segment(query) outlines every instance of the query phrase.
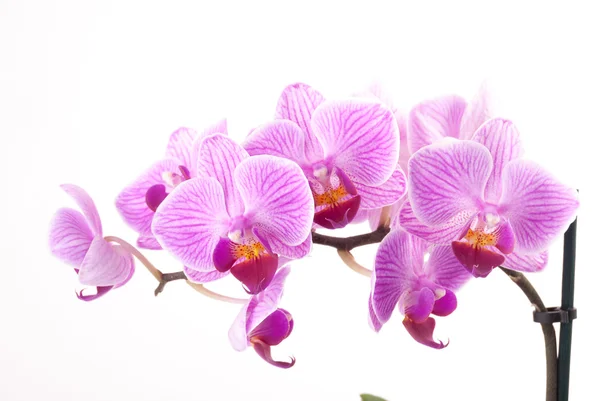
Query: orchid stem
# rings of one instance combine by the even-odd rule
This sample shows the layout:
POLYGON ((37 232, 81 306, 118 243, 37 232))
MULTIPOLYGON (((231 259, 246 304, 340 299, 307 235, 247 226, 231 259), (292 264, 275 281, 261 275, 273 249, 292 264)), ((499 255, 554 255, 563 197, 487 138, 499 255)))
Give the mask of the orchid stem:
POLYGON ((233 298, 217 293, 207 289, 201 284, 196 284, 187 280, 187 277, 183 271, 171 273, 163 273, 158 269, 135 247, 126 241, 118 237, 112 236, 107 236, 103 239, 107 241, 119 244, 139 260, 156 279, 159 283, 154 292, 155 296, 162 292, 166 284, 171 281, 180 280, 185 280, 193 288, 200 293, 212 299, 235 304, 246 303, 247 299, 233 298))
MULTIPOLYGON (((557 401, 557 377, 558 369, 556 333, 554 327, 551 323, 541 323, 541 327, 544 335, 546 360, 546 401, 557 401)), ((538 311, 543 312, 548 311, 541 298, 533 286, 526 277, 522 273, 510 270, 500 266, 500 269, 519 287, 536 309, 538 311)))
POLYGON ((366 277, 371 277, 372 271, 359 264, 355 259, 351 252, 346 250, 338 250, 338 254, 344 263, 354 271, 366 277))
POLYGON ((357 247, 371 244, 380 243, 383 239, 390 231, 389 227, 381 226, 376 230, 366 234, 348 237, 333 237, 314 232, 312 234, 312 239, 314 244, 318 244, 333 247, 339 250, 351 251, 353 249, 357 247))
POLYGON ((208 297, 219 301, 236 304, 244 304, 248 302, 248 299, 230 297, 212 291, 204 287, 204 285, 190 282, 191 281, 187 281, 188 286, 189 285, 198 292, 208 297))

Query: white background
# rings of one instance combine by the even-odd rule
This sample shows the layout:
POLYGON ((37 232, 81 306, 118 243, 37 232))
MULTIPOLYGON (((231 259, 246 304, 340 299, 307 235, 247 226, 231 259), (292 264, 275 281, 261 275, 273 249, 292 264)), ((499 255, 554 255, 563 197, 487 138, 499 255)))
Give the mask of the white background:
MULTIPOLYGON (((470 99, 484 78, 488 80, 500 115, 515 121, 525 141, 527 156, 540 162, 567 183, 581 190, 576 297, 580 318, 574 323, 571 400, 597 400, 598 324, 598 118, 599 108, 598 13, 591 2, 505 2, 452 5, 374 1, 357 5, 350 2, 192 2, 188 3, 12 1, 0 0, 0 162, 2 166, 0 224, 0 400, 357 400, 360 392, 376 393, 390 400, 543 400, 545 368, 542 333, 533 322, 527 300, 501 271, 471 282, 459 294, 459 309, 449 317, 438 319, 437 336, 451 340, 448 348, 437 352, 415 343, 405 331, 397 314, 378 335, 368 328, 366 314, 369 280, 350 271, 336 258, 333 249, 314 248, 312 257, 293 266, 282 305, 295 316, 295 333, 273 352, 280 359, 292 354, 299 360, 293 370, 278 370, 261 361, 251 349, 239 354, 228 345, 227 330, 239 307, 206 299, 181 282, 171 283, 159 297, 153 297, 154 281, 141 265, 129 285, 89 305, 75 299, 76 277, 71 269, 48 255, 47 224, 56 208, 73 205, 57 186, 66 182, 82 185, 94 198, 102 216, 106 233, 135 241, 136 235, 121 222, 112 203, 117 193, 151 163, 162 156, 169 133, 183 125, 199 128, 228 116, 231 134, 240 141, 250 129, 272 117, 279 92, 289 83, 306 82, 333 98, 359 91, 375 78, 387 85, 398 106, 407 109, 421 99, 455 92, 470 99)), ((548 305, 560 304, 561 243, 554 245, 547 271, 530 277, 548 305)), ((156 252, 146 253, 164 271, 180 270, 174 260, 156 252)), ((377 247, 356 251, 357 259, 370 267, 377 247)), ((237 285, 231 283, 212 287, 241 296, 237 285)), ((365 232, 368 227, 359 225, 353 232, 365 232)))

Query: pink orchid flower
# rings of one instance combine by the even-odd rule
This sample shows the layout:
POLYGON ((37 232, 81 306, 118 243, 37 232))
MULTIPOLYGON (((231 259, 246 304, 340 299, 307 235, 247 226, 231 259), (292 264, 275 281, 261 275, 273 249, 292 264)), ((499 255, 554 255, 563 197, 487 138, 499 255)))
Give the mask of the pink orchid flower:
POLYGON ((294 324, 291 314, 278 306, 283 293, 284 282, 290 271, 289 267, 285 267, 278 271, 273 280, 265 291, 253 296, 243 307, 229 330, 229 336, 230 342, 236 351, 244 351, 248 346, 252 346, 259 356, 272 365, 282 368, 290 368, 296 363, 292 357, 290 362, 276 361, 271 357, 271 347, 279 344, 291 334, 294 324))
POLYGON ((287 158, 299 164, 309 181, 315 204, 314 222, 320 226, 331 229, 343 227, 353 220, 360 208, 373 209, 392 204, 405 193, 405 177, 403 172, 397 168, 399 145, 398 129, 391 111, 381 103, 365 99, 350 99, 339 101, 324 101, 322 94, 305 84, 293 84, 285 89, 278 102, 276 120, 259 127, 250 134, 243 145, 250 155, 267 154, 287 158))
POLYGON ((522 148, 519 133, 511 122, 503 119, 492 119, 479 128, 471 141, 460 141, 448 139, 423 148, 413 155, 409 163, 409 182, 408 201, 400 212, 400 223, 404 229, 429 241, 442 244, 451 244, 456 256, 475 277, 486 277, 493 268, 500 265, 518 271, 538 271, 544 268, 548 259, 546 250, 551 243, 563 233, 574 218, 579 204, 576 191, 558 182, 552 175, 536 164, 521 158, 522 148))
POLYGON ((389 320, 396 305, 404 316, 403 324, 411 336, 419 343, 438 349, 443 348, 447 345, 433 340, 433 333, 435 326, 435 319, 429 315, 446 316, 456 310, 457 302, 455 292, 472 277, 454 256, 451 246, 436 246, 401 230, 394 230, 383 240, 378 249, 372 279, 372 291, 369 301, 370 323, 377 332, 389 320), (426 261, 426 254, 430 255, 426 261))
POLYGON ((183 127, 172 133, 168 142, 165 158, 155 163, 128 186, 117 196, 116 205, 118 211, 126 223, 139 234, 137 245, 142 248, 151 249, 162 249, 151 232, 151 223, 156 209, 172 190, 183 181, 197 176, 196 165, 196 152, 200 142, 204 137, 216 133, 227 134, 227 124, 225 119, 216 124, 207 128, 198 135, 195 130, 183 127))
POLYGON ((158 207, 152 225, 152 231, 161 245, 188 267, 188 278, 191 270, 213 274, 231 272, 246 288, 249 293, 255 294, 265 289, 273 278, 277 269, 281 264, 280 257, 293 259, 305 256, 310 250, 310 236, 314 206, 308 183, 301 169, 294 163, 285 159, 266 155, 249 157, 248 153, 231 139, 217 134, 203 140, 198 154, 200 178, 194 178, 181 183, 158 207))
POLYGON ((120 245, 111 243, 104 239, 100 217, 92 199, 83 189, 75 185, 65 184, 60 187, 73 198, 83 213, 70 208, 60 208, 54 216, 50 225, 49 242, 51 253, 56 257, 75 268, 79 281, 82 285, 96 287, 96 295, 83 295, 83 290, 75 294, 79 299, 85 301, 90 301, 98 298, 115 288, 122 286, 129 281, 134 272, 134 263, 132 255, 120 245))

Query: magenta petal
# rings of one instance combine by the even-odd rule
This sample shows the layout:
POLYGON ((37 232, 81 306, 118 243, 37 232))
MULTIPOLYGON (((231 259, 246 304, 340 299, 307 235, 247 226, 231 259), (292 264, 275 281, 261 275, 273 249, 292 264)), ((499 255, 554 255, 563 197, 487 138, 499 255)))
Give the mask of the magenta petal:
POLYGON ((154 237, 153 235, 146 235, 140 234, 136 242, 138 246, 138 247, 146 249, 155 250, 161 250, 162 248, 158 242, 154 237))
POLYGON ((195 270, 209 271, 214 269, 213 260, 213 251, 220 238, 226 235, 229 224, 229 217, 226 210, 223 190, 220 184, 213 178, 193 178, 178 185, 161 204, 156 213, 152 225, 152 231, 161 245, 184 264, 195 270))
POLYGON ((181 127, 172 133, 169 139, 168 146, 167 144, 166 158, 174 160, 179 164, 188 167, 192 166, 191 156, 193 143, 197 135, 197 132, 191 128, 181 127))
POLYGON ((85 218, 79 211, 67 208, 62 208, 57 211, 52 220, 50 225, 49 240, 50 251, 54 256, 75 267, 79 267, 83 261, 89 249, 93 239, 93 235, 85 218))
POLYGON ((233 256, 233 248, 236 244, 227 238, 220 238, 216 245, 214 249, 213 256, 213 262, 215 267, 217 271, 221 272, 225 272, 229 271, 237 259, 233 256))
POLYGON ((466 217, 459 219, 465 221, 481 208, 483 192, 493 166, 490 153, 483 145, 470 141, 460 141, 452 139, 448 139, 423 148, 413 155, 409 162, 408 178, 409 182, 408 196, 415 216, 424 224, 432 226, 444 225, 460 214, 466 217))
POLYGON ((93 235, 102 235, 102 226, 99 214, 92 199, 86 191, 76 185, 68 184, 64 184, 60 186, 64 191, 74 199, 88 222, 90 228, 93 235))
POLYGON ((267 288, 274 276, 278 266, 278 255, 273 255, 265 254, 255 258, 239 262, 233 266, 230 270, 233 276, 241 282, 245 286, 246 290, 249 294, 257 294, 267 288))
POLYGON ((315 213, 314 218, 314 222, 327 229, 332 229, 343 228, 353 220, 359 209, 361 202, 361 196, 357 195, 349 199, 333 206, 329 206, 315 213))
POLYGON ((408 318, 403 319, 403 324, 406 329, 413 338, 418 342, 429 347, 437 349, 441 349, 446 347, 448 343, 444 344, 442 341, 437 342, 433 340, 433 332, 435 328, 435 322, 434 318, 430 317, 421 323, 416 323, 408 318))
POLYGON ((439 245, 432 248, 430 256, 426 264, 425 271, 428 278, 434 283, 448 290, 457 291, 468 281, 473 277, 472 275, 457 258, 451 245, 439 245))
POLYGON ((308 161, 317 161, 323 159, 323 150, 319 141, 313 133, 310 122, 314 111, 324 100, 323 96, 317 91, 308 85, 300 83, 296 83, 285 88, 278 101, 275 118, 289 120, 295 122, 306 134, 304 142, 304 154, 308 161))
POLYGON ((227 276, 230 272, 220 272, 216 269, 211 271, 200 271, 194 270, 184 265, 183 270, 189 281, 201 284, 215 281, 227 276))
POLYGON ((514 252, 508 255, 506 255, 506 259, 503 264, 505 268, 517 271, 526 272, 537 272, 543 270, 547 266, 548 260, 548 250, 537 254, 524 255, 514 252))
POLYGON ((369 186, 358 183, 356 183, 357 192, 361 195, 361 209, 374 209, 392 205, 405 195, 407 186, 406 177, 398 167, 389 179, 379 186, 369 186))
POLYGON ((311 230, 314 213, 314 200, 307 179, 299 166, 290 160, 268 155, 260 155, 248 158, 242 161, 235 171, 234 180, 246 207, 245 214, 253 227, 260 227, 262 234, 269 243, 272 237, 276 237, 285 244, 293 246, 298 245, 305 241, 311 230))
POLYGON ((446 290, 445 295, 439 299, 436 300, 434 304, 433 309, 431 313, 438 316, 447 316, 453 312, 457 306, 457 300, 456 296, 454 292, 450 290, 446 290))
POLYGON ((424 147, 434 143, 439 140, 445 137, 459 138, 461 121, 466 107, 466 102, 463 98, 456 96, 447 96, 420 103, 410 111, 408 119, 408 144, 410 152, 414 153, 424 147))
POLYGON ((503 254, 507 255, 513 252, 515 244, 515 236, 511 226, 508 221, 503 221, 497 229, 496 233, 497 237, 497 242, 495 246, 498 250, 500 250, 503 254))
POLYGON ((109 243, 100 236, 96 236, 91 243, 90 248, 81 264, 78 275, 80 283, 84 285, 101 287, 106 286, 113 286, 120 285, 127 281, 131 276, 134 267, 134 263, 132 255, 119 245, 109 243))
POLYGON ((76 295, 78 299, 87 302, 95 300, 101 297, 106 294, 111 290, 113 289, 113 286, 100 286, 96 287, 96 294, 87 295, 83 295, 84 290, 79 291, 76 295))
POLYGON ((261 155, 265 154, 289 159, 301 165, 306 163, 304 152, 305 133, 295 122, 287 120, 276 120, 256 128, 246 139, 243 144, 244 149, 251 155, 261 155))
POLYGON ((305 240, 300 245, 292 246, 287 245, 281 242, 277 237, 273 236, 269 237, 269 245, 271 249, 271 252, 290 259, 300 259, 308 255, 312 248, 312 236, 310 233, 305 240))
POLYGON ((147 207, 154 213, 158 207, 167 196, 165 185, 161 184, 157 184, 152 186, 147 190, 145 198, 147 207))
POLYGON ((417 291, 411 291, 401 299, 401 305, 404 314, 416 323, 420 323, 426 320, 432 312, 435 301, 435 296, 431 289, 425 287, 417 291))
POLYGON ((377 316, 374 310, 372 300, 373 299, 369 298, 368 306, 369 316, 368 314, 369 320, 369 324, 372 329, 378 333, 381 329, 383 325, 382 323, 377 316))
POLYGON ((248 153, 239 145, 234 141, 228 137, 220 134, 215 134, 204 139, 198 150, 197 161, 197 171, 200 176, 215 178, 223 187, 227 209, 230 216, 234 217, 242 214, 244 210, 244 205, 238 191, 235 187, 233 177, 234 171, 241 161, 249 157, 248 153))
POLYGON ((361 99, 350 99, 346 100, 322 103, 315 111, 311 123, 315 134, 320 140, 323 145, 326 158, 331 158, 334 165, 352 177, 354 182, 375 186, 380 185, 390 178, 397 165, 399 152, 399 135, 397 126, 393 115, 389 108, 378 102, 372 102, 361 99))
POLYGON ((502 255, 485 248, 476 248, 465 242, 454 241, 452 244, 453 251, 456 257, 467 269, 475 277, 486 277, 492 270, 494 268, 501 265, 506 258, 502 255))
POLYGON ((488 121, 477 130, 474 135, 472 140, 482 144, 489 150, 493 160, 493 168, 485 189, 485 198, 487 202, 497 203, 500 198, 502 190, 502 172, 507 164, 511 161, 517 159, 522 156, 523 150, 519 133, 513 123, 507 120, 496 118, 488 121))
POLYGON ((507 164, 503 172, 503 191, 499 206, 499 213, 509 220, 516 238, 515 251, 523 253, 538 253, 544 250, 565 231, 574 218, 579 204, 577 193, 575 190, 560 183, 549 173, 533 162, 524 160, 515 160, 507 164))
POLYGON ((279 344, 291 334, 292 322, 293 321, 291 315, 286 311, 282 309, 278 309, 266 318, 255 328, 248 335, 251 342, 259 340, 268 345, 274 346, 279 344))
POLYGON ((274 360, 271 355, 271 349, 269 345, 259 340, 252 343, 254 349, 259 356, 267 362, 272 365, 280 368, 287 369, 293 367, 296 361, 292 356, 290 362, 278 361, 274 360))
POLYGON ((425 242, 400 230, 389 233, 384 239, 377 250, 373 276, 374 280, 371 298, 374 311, 382 324, 388 321, 402 294, 413 286, 417 279, 416 270, 420 271, 426 247, 425 242))

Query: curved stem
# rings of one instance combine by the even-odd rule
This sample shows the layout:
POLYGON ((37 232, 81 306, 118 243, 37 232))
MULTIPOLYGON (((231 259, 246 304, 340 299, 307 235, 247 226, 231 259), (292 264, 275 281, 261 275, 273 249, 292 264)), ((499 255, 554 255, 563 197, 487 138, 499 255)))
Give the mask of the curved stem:
POLYGON ((349 251, 357 247, 381 242, 383 239, 390 231, 389 227, 381 226, 378 229, 370 233, 348 237, 333 237, 314 232, 312 234, 312 239, 314 244, 318 244, 333 247, 339 250, 344 250, 349 251))
POLYGON ((206 288, 201 284, 193 283, 187 280, 187 284, 194 288, 198 292, 210 298, 220 301, 236 304, 245 304, 249 299, 236 298, 223 295, 212 291, 206 288))
MULTIPOLYGON (((557 346, 555 329, 553 325, 549 323, 547 324, 541 324, 545 343, 546 365, 546 401, 556 401, 557 397, 557 346)), ((529 281, 522 273, 510 270, 500 266, 500 268, 522 291, 537 310, 543 312, 547 310, 541 298, 533 286, 529 281)))
POLYGON ((155 296, 162 292, 166 284, 171 281, 179 280, 184 279, 182 280, 187 280, 187 277, 183 271, 178 271, 180 272, 168 273, 163 273, 162 276, 161 280, 159 280, 159 284, 155 290, 154 292, 155 296))
POLYGON ((344 263, 354 271, 366 277, 371 278, 372 270, 366 268, 358 263, 353 256, 350 251, 344 250, 337 250, 338 254, 344 263))
POLYGON ((139 250, 132 245, 126 241, 118 237, 114 236, 107 236, 103 238, 107 241, 117 243, 124 248, 139 260, 156 279, 160 282, 162 279, 163 273, 154 266, 139 250))

